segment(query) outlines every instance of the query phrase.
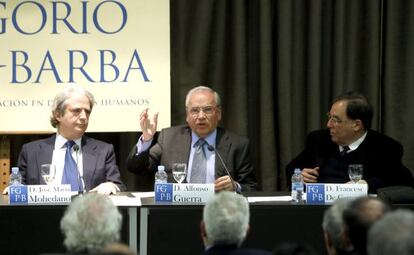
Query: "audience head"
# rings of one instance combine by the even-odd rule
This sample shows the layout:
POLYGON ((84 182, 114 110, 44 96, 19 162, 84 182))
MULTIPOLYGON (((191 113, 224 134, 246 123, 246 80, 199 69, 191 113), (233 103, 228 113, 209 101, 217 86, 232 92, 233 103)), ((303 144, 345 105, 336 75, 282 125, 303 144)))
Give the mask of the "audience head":
POLYGON ((223 191, 218 193, 207 202, 203 211, 203 219, 201 223, 201 233, 205 246, 216 245, 235 245, 240 246, 246 236, 249 226, 249 207, 247 199, 241 195, 227 191, 223 191))
POLYGON ((343 213, 345 209, 349 204, 350 200, 345 199, 341 199, 336 201, 325 211, 323 219, 322 226, 324 233, 325 244, 327 251, 329 255, 345 254, 353 250, 353 248, 349 241, 345 237, 344 230, 343 213))
POLYGON ((83 88, 78 86, 73 85, 66 87, 55 96, 52 107, 52 115, 50 119, 51 125, 58 128, 59 133, 68 139, 76 139, 82 136, 88 127, 89 116, 95 103, 94 97, 90 92, 83 88))
POLYGON ((352 201, 346 209, 344 210, 343 217, 345 225, 345 231, 346 235, 349 239, 353 246, 357 254, 367 254, 366 246, 367 244, 367 236, 369 228, 377 221, 387 212, 390 210, 389 206, 381 200, 377 198, 369 197, 361 197, 352 201))
POLYGON ((369 231, 367 248, 370 255, 410 255, 414 254, 414 212, 409 210, 402 209, 398 209, 388 213, 380 220, 373 225, 369 231))
POLYGON ((87 194, 75 198, 66 210, 61 222, 61 228, 65 237, 64 244, 68 251, 73 252, 78 252, 95 253, 99 251, 107 245, 111 243, 118 242, 120 238, 120 232, 122 220, 122 216, 115 205, 112 202, 106 195, 95 193, 85 193, 87 194))
POLYGON ((218 123, 221 119, 221 101, 219 95, 213 90, 207 87, 203 86, 199 86, 190 90, 187 94, 185 103, 186 109, 186 120, 192 131, 202 138, 206 137, 215 130, 218 125, 218 123))
POLYGON ((328 118, 327 127, 330 128, 332 140, 339 145, 348 145, 358 139, 366 130, 370 129, 373 116, 373 109, 367 100, 366 97, 361 94, 353 92, 349 92, 334 99, 330 110, 328 114, 328 118))

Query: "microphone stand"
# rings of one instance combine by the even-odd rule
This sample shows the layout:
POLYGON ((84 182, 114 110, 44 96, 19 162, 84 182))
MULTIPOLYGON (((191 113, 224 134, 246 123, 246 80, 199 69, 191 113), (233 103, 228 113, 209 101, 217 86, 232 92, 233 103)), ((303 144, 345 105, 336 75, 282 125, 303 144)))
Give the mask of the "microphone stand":
POLYGON ((230 179, 232 184, 232 186, 235 192, 236 192, 236 186, 235 182, 230 173, 223 159, 220 154, 216 149, 215 147, 207 143, 207 141, 206 140, 207 149, 210 151, 214 151, 216 155, 217 155, 221 163, 230 179))

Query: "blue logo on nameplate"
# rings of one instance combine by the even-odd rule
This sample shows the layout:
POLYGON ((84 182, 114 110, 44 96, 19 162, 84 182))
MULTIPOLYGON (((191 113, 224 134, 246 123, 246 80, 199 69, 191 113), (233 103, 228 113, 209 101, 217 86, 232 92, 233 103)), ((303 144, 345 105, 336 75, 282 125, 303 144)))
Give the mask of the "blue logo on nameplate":
POLYGON ((155 202, 172 202, 173 196, 173 185, 172 183, 168 183, 166 184, 155 184, 155 202))
POLYGON ((28 204, 28 190, 27 186, 23 185, 19 185, 17 186, 10 186, 9 189, 9 203, 12 204, 28 204))
POLYGON ((306 199, 307 204, 324 204, 325 202, 325 185, 323 184, 306 184, 306 195, 307 201, 306 199))

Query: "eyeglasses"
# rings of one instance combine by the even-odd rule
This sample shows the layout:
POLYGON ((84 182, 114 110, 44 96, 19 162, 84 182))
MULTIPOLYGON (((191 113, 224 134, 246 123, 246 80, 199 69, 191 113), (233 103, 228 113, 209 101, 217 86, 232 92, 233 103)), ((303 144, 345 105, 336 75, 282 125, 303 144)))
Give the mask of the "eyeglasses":
POLYGON ((191 115, 196 116, 202 111, 204 114, 208 115, 212 115, 214 112, 216 108, 215 106, 207 106, 203 107, 192 107, 186 110, 188 110, 188 111, 191 115))
POLYGON ((328 122, 330 121, 335 125, 339 125, 345 121, 343 120, 342 120, 335 116, 331 116, 329 112, 327 114, 328 122))

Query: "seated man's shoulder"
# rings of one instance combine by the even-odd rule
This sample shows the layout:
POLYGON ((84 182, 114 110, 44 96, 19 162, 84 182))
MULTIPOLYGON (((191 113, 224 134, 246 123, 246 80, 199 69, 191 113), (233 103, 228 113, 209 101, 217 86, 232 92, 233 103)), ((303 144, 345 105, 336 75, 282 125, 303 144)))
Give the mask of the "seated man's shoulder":
POLYGON ((396 147, 402 147, 402 145, 396 140, 391 137, 374 130, 369 130, 368 133, 367 137, 374 143, 375 143, 379 146, 396 147))

